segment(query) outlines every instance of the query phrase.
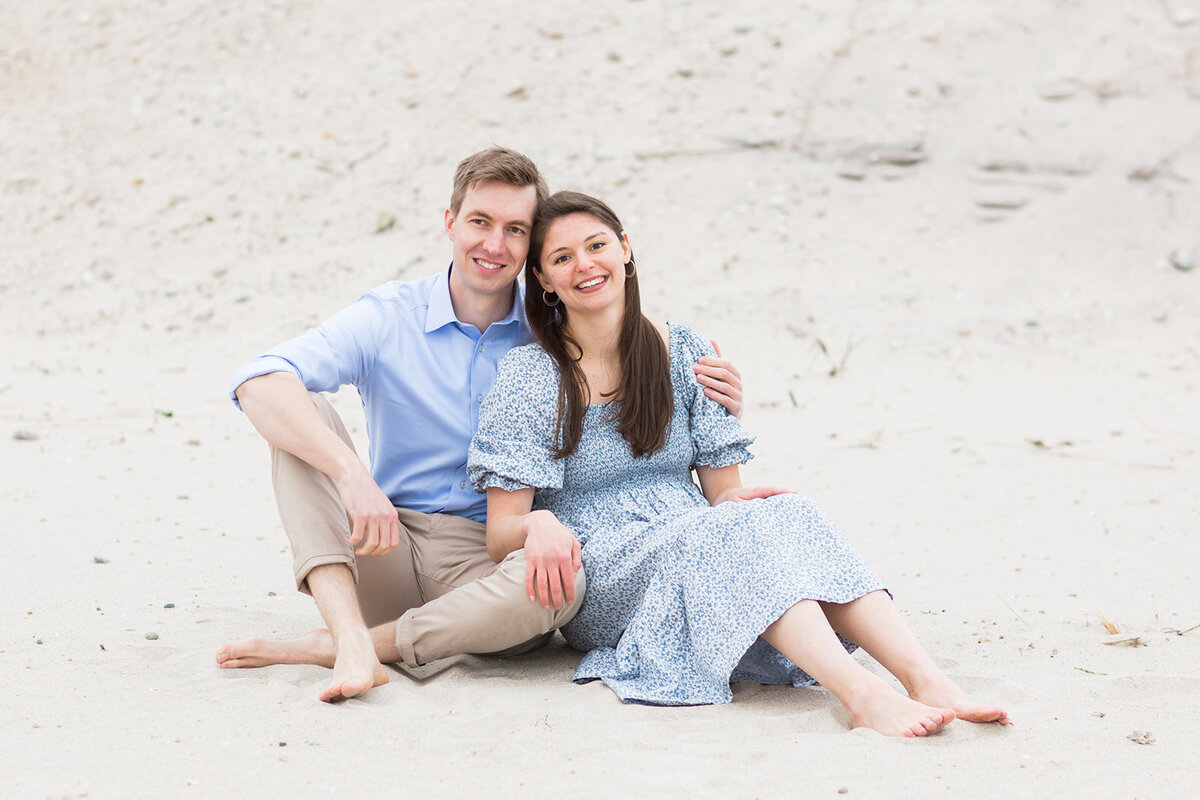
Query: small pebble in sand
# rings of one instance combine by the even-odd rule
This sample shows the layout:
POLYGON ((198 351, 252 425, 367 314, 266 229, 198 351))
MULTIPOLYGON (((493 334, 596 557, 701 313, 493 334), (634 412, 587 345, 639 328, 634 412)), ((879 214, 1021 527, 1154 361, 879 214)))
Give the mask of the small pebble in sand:
POLYGON ((167 603, 162 607, 168 609, 175 608, 175 604, 173 603, 167 603))
POLYGON ((1071 98, 1077 93, 1079 86, 1078 82, 1072 78, 1063 78, 1049 81, 1040 86, 1038 90, 1038 94, 1042 99, 1050 101, 1059 101, 1071 98))
POLYGON ((1133 742, 1140 745, 1152 745, 1156 742, 1153 734, 1148 731, 1141 731, 1135 730, 1126 737, 1133 742))
POLYGON ((884 147, 869 154, 868 158, 873 163, 882 163, 900 166, 911 166, 926 160, 927 156, 923 151, 923 145, 919 143, 884 147))
POLYGON ((105 564, 110 562, 107 558, 99 556, 93 556, 94 563, 99 564, 105 564))
POLYGON ((155 632, 147 632, 144 637, 148 640, 157 640, 160 636, 155 632))
POLYGON ((1181 271, 1188 271, 1194 268, 1196 261, 1196 251, 1192 248, 1181 248, 1172 251, 1169 255, 1170 263, 1177 269, 1181 271))
POLYGON ((987 194, 979 196, 974 199, 975 205, 981 208, 995 210, 1017 210, 1028 204, 1028 197, 1014 192, 994 191, 987 194))
POLYGON ((43 644, 43 640, 39 638, 35 640, 35 641, 37 645, 41 645, 43 644))
POLYGON ((27 429, 18 429, 13 434, 13 439, 17 441, 35 441, 39 438, 37 434, 27 429))
POLYGON ((1179 27, 1185 27, 1191 25, 1197 21, 1198 15, 1196 11, 1190 8, 1183 7, 1172 11, 1170 15, 1173 23, 1179 27))
POLYGON ((381 212, 378 217, 375 229, 375 234, 380 234, 392 230, 396 225, 396 217, 386 212, 381 212))
POLYGON ((858 181, 865 179, 867 171, 867 166, 866 162, 851 162, 844 165, 838 169, 837 175, 845 179, 858 181))

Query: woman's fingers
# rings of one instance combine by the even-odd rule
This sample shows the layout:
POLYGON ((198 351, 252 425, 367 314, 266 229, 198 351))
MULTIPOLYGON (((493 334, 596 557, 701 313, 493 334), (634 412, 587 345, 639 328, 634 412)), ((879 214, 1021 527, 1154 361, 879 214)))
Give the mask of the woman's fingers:
POLYGON ((559 572, 557 576, 561 583, 560 601, 566 601, 556 604, 556 608, 560 609, 574 602, 575 598, 574 581, 574 571, 571 562, 563 562, 560 566, 559 572))
POLYGON ((765 498, 781 494, 796 493, 792 490, 775 486, 757 486, 744 489, 741 499, 746 499, 765 498))
POLYGON ((536 571, 536 566, 533 561, 527 562, 526 579, 526 591, 528 599, 531 601, 536 601, 535 585, 536 571))
POLYGON ((540 565, 537 571, 537 584, 538 596, 543 607, 549 609, 550 607, 549 584, 549 577, 545 565, 540 565))

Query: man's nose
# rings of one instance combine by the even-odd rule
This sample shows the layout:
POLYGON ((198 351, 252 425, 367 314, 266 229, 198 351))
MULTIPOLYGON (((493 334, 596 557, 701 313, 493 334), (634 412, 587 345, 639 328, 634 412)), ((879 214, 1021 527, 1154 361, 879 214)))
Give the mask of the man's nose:
POLYGON ((498 226, 493 228, 485 239, 484 244, 488 252, 493 253, 498 253, 502 251, 504 244, 504 230, 498 226))

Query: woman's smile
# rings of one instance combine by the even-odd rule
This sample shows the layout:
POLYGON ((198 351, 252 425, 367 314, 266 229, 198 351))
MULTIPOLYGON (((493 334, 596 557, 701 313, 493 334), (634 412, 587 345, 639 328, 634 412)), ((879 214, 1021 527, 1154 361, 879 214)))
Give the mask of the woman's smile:
POLYGON ((555 220, 549 225, 542 250, 540 279, 543 289, 559 296, 568 310, 595 311, 617 302, 623 296, 626 270, 625 265, 632 256, 626 237, 589 214, 575 213, 555 220))

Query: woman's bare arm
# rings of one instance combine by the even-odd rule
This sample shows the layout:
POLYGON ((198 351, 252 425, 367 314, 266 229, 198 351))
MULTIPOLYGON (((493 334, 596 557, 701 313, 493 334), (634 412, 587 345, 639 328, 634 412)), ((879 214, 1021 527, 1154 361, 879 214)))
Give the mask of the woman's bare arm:
POLYGON ((498 562, 514 551, 524 549, 527 563, 526 588, 529 601, 540 602, 543 607, 560 609, 575 601, 574 577, 582 565, 580 544, 571 532, 548 510, 532 510, 534 489, 523 489, 511 492, 492 486, 487 492, 487 512, 486 541, 489 555, 498 562))

